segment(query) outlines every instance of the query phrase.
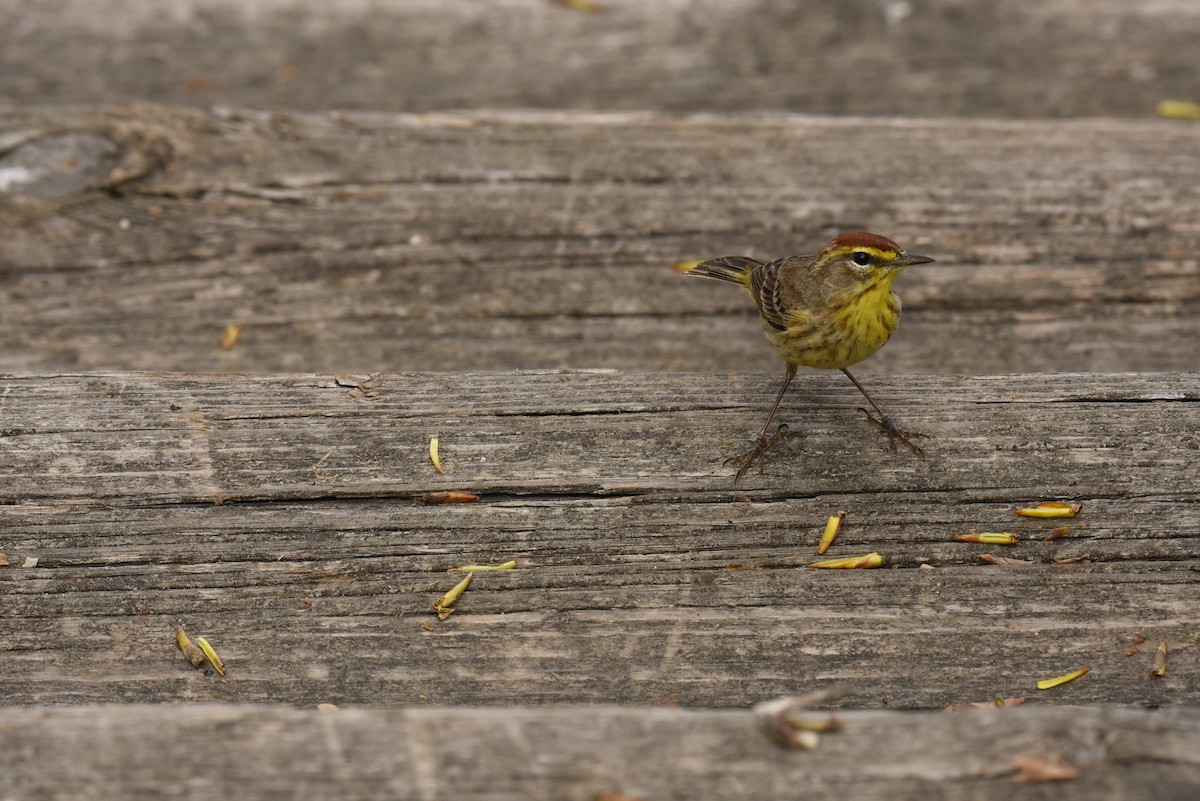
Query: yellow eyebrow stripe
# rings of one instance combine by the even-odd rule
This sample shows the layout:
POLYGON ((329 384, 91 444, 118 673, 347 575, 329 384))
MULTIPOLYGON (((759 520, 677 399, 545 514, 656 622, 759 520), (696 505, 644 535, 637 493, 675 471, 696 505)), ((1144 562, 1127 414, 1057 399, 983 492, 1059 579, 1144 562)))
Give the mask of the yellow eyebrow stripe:
POLYGON ((881 259, 889 261, 894 260, 898 257, 898 252, 889 250, 887 251, 871 247, 865 246, 855 246, 851 248, 851 252, 865 252, 881 259))

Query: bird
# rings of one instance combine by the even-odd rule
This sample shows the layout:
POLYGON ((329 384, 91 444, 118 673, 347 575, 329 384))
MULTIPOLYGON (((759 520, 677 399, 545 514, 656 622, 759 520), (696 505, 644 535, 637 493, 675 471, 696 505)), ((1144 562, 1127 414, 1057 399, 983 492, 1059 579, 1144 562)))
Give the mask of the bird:
POLYGON ((861 409, 889 438, 889 444, 903 443, 921 458, 924 450, 914 441, 927 435, 901 430, 847 369, 871 356, 888 341, 900 320, 901 302, 892 285, 905 267, 934 262, 932 258, 907 252, 888 237, 864 231, 840 232, 815 255, 790 256, 765 263, 752 258, 728 256, 684 265, 683 272, 744 286, 759 312, 763 331, 786 364, 785 379, 753 448, 726 461, 738 467, 734 483, 763 456, 785 433, 786 425, 769 437, 770 426, 799 367, 841 370, 864 396, 875 413, 861 409))

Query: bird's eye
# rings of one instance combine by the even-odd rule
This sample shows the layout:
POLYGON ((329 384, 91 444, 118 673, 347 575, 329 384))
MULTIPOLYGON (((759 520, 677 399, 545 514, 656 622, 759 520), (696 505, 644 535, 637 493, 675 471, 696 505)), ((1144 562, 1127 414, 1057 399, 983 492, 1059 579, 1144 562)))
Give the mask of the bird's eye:
POLYGON ((851 259, 854 263, 860 266, 867 266, 871 261, 871 257, 869 253, 862 251, 857 251, 852 254, 851 259))

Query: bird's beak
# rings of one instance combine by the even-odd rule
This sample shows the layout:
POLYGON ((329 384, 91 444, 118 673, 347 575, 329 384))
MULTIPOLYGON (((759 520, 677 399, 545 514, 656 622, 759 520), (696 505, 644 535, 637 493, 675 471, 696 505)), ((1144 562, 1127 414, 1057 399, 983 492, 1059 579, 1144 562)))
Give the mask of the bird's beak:
POLYGON ((918 264, 932 263, 936 260, 932 258, 916 254, 904 253, 891 264, 895 267, 905 267, 918 264))

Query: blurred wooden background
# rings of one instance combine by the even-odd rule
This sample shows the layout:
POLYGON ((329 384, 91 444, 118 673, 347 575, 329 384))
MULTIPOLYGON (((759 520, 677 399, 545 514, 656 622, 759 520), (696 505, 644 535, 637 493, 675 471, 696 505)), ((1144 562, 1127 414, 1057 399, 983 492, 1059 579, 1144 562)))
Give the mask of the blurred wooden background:
POLYGON ((132 99, 204 107, 220 103, 255 108, 421 112, 460 108, 529 107, 555 109, 725 112, 778 110, 827 115, 1020 118, 1146 117, 1163 97, 1187 98, 1195 92, 1195 37, 1200 11, 1190 0, 1131 3, 1114 0, 1026 0, 999 5, 948 0, 668 0, 595 0, 591 14, 554 0, 344 0, 334 3, 286 0, 48 0, 33 4, 3 0, 0 57, 0 97, 11 103, 107 103, 132 99))
POLYGON ((1195 100, 1197 3, 709 0, 561 2, 218 0, 0 0, 0 554, 0 727, 17 797, 77 798, 81 790, 126 797, 571 798, 955 797, 1194 798, 1199 786, 1196 640, 1200 390, 1200 124, 1154 116, 1161 99, 1195 100), (722 461, 754 436, 783 371, 741 293, 674 273, 671 263, 720 255, 777 256, 814 250, 839 230, 871 228, 938 259, 899 278, 905 313, 896 337, 861 372, 899 421, 931 435, 925 461, 888 450, 841 375, 805 373, 780 412, 794 436, 736 488, 722 461), (746 707, 763 699, 839 686, 854 692, 830 702, 846 725, 810 754, 773 745, 746 707), (881 551, 889 570, 808 571, 827 515, 849 512, 830 557, 881 551), (447 567, 511 558, 518 570, 478 576, 454 615, 440 623, 428 607, 455 582, 447 567), (177 622, 214 641, 231 669, 225 682, 188 667, 172 640, 177 622), (1017 531, 1016 566, 990 566, 952 536, 973 528, 1017 531), (1045 540, 1060 522, 1017 520, 1014 508, 1050 498, 1084 503, 1063 537, 1045 540), (940 715, 945 704, 1030 696, 1019 708, 940 715), (1025 783, 1024 760, 1076 771, 1050 787, 1025 783), (476 491, 478 504, 429 507, 413 498, 447 489, 476 491), (1086 665, 1088 676, 1045 694, 1033 682, 1086 665), (1167 676, 1149 679, 1150 658, 1160 641, 1171 644, 1167 676), (426 449, 440 434, 445 475, 434 472, 426 449))

